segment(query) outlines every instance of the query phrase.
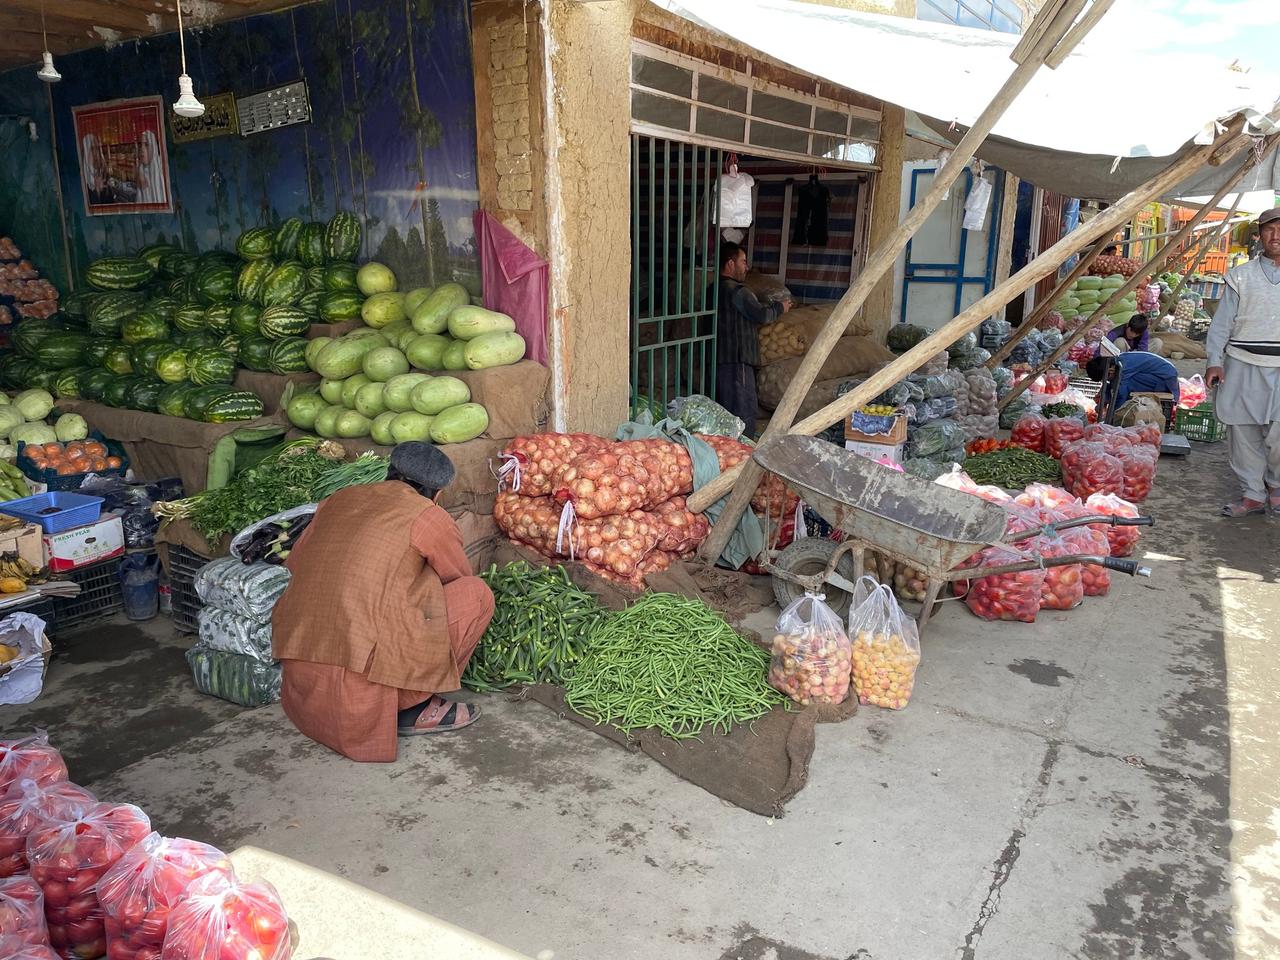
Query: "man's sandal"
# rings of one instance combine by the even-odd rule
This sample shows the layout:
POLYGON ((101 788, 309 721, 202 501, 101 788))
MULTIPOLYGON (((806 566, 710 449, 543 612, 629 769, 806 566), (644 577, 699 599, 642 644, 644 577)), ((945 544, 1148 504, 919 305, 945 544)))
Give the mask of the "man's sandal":
POLYGON ((1263 514, 1267 512, 1267 502, 1259 501, 1242 498, 1242 499, 1224 506, 1221 511, 1221 516, 1229 518, 1237 518, 1257 514, 1263 514))
POLYGON ((1269 512, 1272 517, 1280 517, 1280 492, 1271 492, 1268 498, 1268 504, 1269 512))
POLYGON ((479 707, 467 703, 447 700, 434 695, 427 703, 423 704, 416 718, 408 722, 408 718, 402 718, 398 726, 397 733, 402 737, 442 733, 460 729, 474 723, 481 713, 479 707))

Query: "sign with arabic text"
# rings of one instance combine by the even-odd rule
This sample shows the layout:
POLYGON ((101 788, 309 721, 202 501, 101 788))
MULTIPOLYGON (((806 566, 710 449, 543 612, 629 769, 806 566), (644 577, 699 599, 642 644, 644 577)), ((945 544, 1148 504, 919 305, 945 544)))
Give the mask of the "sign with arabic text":
POLYGON ((184 143, 239 134, 239 124, 235 96, 231 92, 204 97, 202 101, 206 109, 202 116, 193 118, 179 116, 170 109, 168 113, 171 137, 174 143, 184 143))

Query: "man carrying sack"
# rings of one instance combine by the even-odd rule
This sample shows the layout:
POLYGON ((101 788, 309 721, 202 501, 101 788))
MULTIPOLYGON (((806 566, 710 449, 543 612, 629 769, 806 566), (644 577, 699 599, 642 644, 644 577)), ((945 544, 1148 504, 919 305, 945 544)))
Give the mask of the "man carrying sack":
POLYGON ((428 443, 403 443, 392 451, 387 482, 343 488, 324 500, 286 562, 292 580, 272 612, 273 653, 283 666, 281 701, 286 714, 303 734, 356 761, 389 762, 396 758, 398 736, 446 732, 467 726, 479 716, 477 707, 438 696, 460 688, 460 676, 494 612, 494 597, 486 584, 472 573, 457 524, 435 501, 454 476, 454 466, 444 454, 428 443))
POLYGON ((1219 385, 1214 408, 1219 421, 1229 426, 1229 462, 1242 487, 1242 498, 1221 508, 1223 516, 1238 517, 1267 512, 1280 515, 1280 207, 1262 213, 1258 221, 1262 255, 1230 270, 1226 276, 1226 288, 1205 340, 1209 366, 1205 377, 1208 388, 1219 385))

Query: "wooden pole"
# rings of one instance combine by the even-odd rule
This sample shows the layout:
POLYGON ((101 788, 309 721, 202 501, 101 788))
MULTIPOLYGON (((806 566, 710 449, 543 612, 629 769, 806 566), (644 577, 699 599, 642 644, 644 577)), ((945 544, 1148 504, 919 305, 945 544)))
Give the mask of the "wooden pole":
POLYGON ((1243 195, 1243 191, 1237 193, 1236 198, 1225 219, 1205 236, 1201 240, 1199 248, 1190 266, 1183 274, 1179 282, 1169 296, 1167 308, 1176 306, 1178 297, 1200 265, 1210 249, 1216 246, 1222 235, 1228 228, 1240 205, 1243 195))
MULTIPOLYGON (((1188 223, 1173 236, 1150 261, 1091 315, 1095 317, 1101 312, 1104 316, 1107 309, 1134 288, 1154 263, 1162 262, 1179 243, 1183 237, 1213 209, 1225 194, 1235 187, 1263 156, 1267 155, 1280 135, 1274 135, 1265 140, 1261 154, 1249 155, 1239 169, 1210 201, 1201 207, 1188 223)), ((1086 322, 1064 337, 1062 344, 1046 357, 1036 369, 1012 388, 999 403, 999 409, 1003 410, 1018 396, 1027 389, 1036 378, 1060 358, 1085 334, 1092 323, 1086 322)))
MULTIPOLYGON (((778 405, 761 441, 786 433, 829 354, 882 278, 892 270, 900 253, 949 192, 995 124, 1040 69, 1045 60, 1068 33, 1088 0, 1056 0, 1038 14, 1030 29, 1043 31, 975 122, 964 135, 949 158, 936 172, 930 190, 910 211, 890 236, 871 253, 858 277, 842 297, 814 339, 778 405)), ((750 500, 763 471, 751 460, 746 460, 743 474, 700 554, 711 562, 719 557, 750 500)), ((699 513, 724 496, 727 486, 714 496, 694 495, 689 508, 699 513)))
POLYGON ((1088 269, 1101 253, 1112 241, 1110 236, 1104 235, 1090 248, 1089 252, 1081 256, 1078 263, 1045 300, 1034 308, 1033 312, 990 359, 985 365, 992 370, 1001 363, 1012 351, 1017 344, 1034 330, 1038 321, 1049 312, 1053 305, 1088 269))
MULTIPOLYGON (((891 362, 852 390, 792 427, 788 433, 814 435, 845 418, 973 329, 1004 304, 1055 271, 1072 255, 1098 239, 1113 232, 1138 209, 1154 198, 1166 194, 1202 166, 1212 151, 1213 145, 1192 148, 1163 171, 1127 195, 1087 224, 1067 235, 1008 280, 923 341, 891 362)), ((689 498, 689 508, 697 513, 724 496, 746 472, 747 461, 723 473, 689 498)), ((1235 136, 1235 128, 1224 136, 1235 136)))

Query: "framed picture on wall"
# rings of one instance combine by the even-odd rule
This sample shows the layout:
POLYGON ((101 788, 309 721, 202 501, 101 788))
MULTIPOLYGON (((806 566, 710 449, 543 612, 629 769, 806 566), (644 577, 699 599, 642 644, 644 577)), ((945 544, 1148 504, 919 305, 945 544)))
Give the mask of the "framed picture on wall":
POLYGON ((160 96, 88 104, 72 108, 82 188, 87 213, 91 216, 117 214, 170 213, 173 207, 164 124, 164 105, 160 96))

